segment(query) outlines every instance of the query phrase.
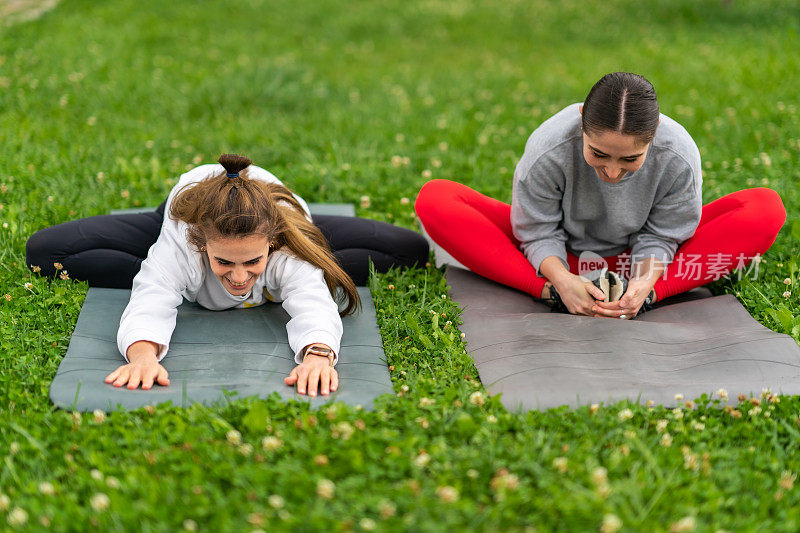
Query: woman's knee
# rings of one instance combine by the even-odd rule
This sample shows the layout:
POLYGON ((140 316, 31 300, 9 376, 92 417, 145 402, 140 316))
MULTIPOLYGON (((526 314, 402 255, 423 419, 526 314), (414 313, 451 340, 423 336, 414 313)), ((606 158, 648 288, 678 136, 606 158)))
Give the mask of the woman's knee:
POLYGON ((408 230, 402 237, 401 246, 398 248, 403 251, 402 255, 397 257, 398 261, 409 267, 418 266, 424 266, 427 262, 429 258, 429 243, 422 235, 416 232, 408 230))
POLYGON ((731 194, 740 204, 739 210, 743 220, 749 228, 758 230, 771 238, 771 242, 775 238, 785 222, 787 216, 783 202, 778 193, 772 189, 760 187, 742 190, 731 194))
POLYGON ((418 194, 415 204, 415 210, 420 219, 423 223, 443 205, 447 203, 446 199, 456 195, 458 187, 463 187, 462 185, 452 181, 443 179, 434 179, 424 184, 418 194))
POLYGON ((54 275, 56 270, 53 264, 57 260, 54 256, 54 248, 52 240, 48 231, 49 227, 36 232, 30 236, 26 243, 26 263, 28 268, 32 270, 36 267, 41 269, 41 274, 47 276, 54 275))

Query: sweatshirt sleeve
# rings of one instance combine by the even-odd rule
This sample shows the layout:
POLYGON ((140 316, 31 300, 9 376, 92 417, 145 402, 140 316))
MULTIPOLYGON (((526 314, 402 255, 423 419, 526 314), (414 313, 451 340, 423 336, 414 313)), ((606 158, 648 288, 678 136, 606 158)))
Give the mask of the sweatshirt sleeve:
POLYGON ((146 340, 159 344, 158 361, 162 360, 168 350, 170 339, 175 327, 178 307, 183 299, 183 294, 192 279, 200 277, 199 264, 189 248, 177 222, 166 215, 158 240, 150 249, 147 257, 142 263, 139 273, 135 276, 130 300, 121 318, 117 338, 118 348, 127 362, 127 350, 135 341, 146 340))
POLYGON ((691 167, 685 164, 667 166, 665 173, 673 173, 677 176, 671 183, 669 190, 658 199, 653 206, 643 227, 637 232, 631 235, 629 242, 633 264, 651 257, 658 259, 666 266, 671 263, 679 245, 693 235, 699 223, 702 210, 702 198, 700 181, 691 167))
POLYGON ((297 364, 302 363, 302 348, 313 343, 324 343, 335 351, 334 365, 338 362, 340 346, 343 328, 337 305, 330 293, 324 279, 322 270, 291 255, 277 251, 270 266, 269 281, 277 285, 282 305, 290 317, 287 327, 288 340, 297 364))
POLYGON ((567 266, 566 240, 567 236, 562 224, 563 218, 562 202, 565 186, 565 177, 563 171, 546 156, 542 156, 525 172, 515 176, 513 187, 510 219, 514 236, 520 242, 522 250, 528 260, 538 273, 542 261, 550 256, 557 256, 567 266))

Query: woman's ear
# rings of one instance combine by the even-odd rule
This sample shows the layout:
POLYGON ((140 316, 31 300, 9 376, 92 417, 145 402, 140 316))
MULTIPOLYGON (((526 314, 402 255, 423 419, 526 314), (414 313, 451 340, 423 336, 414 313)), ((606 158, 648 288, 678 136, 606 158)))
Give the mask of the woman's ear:
POLYGON ((580 104, 579 107, 579 112, 582 116, 583 104, 580 104))

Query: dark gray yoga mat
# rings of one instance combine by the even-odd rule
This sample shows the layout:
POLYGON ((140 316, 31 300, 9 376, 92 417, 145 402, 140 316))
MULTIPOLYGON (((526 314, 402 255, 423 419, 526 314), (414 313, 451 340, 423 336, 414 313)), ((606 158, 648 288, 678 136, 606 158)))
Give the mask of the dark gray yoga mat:
POLYGON ((341 388, 329 396, 312 398, 300 395, 282 382, 295 365, 285 329, 289 317, 279 304, 267 304, 256 307, 215 312, 207 310, 196 304, 185 302, 178 308, 177 324, 168 353, 163 362, 170 375, 171 384, 167 387, 155 386, 149 391, 118 388, 104 383, 104 378, 124 362, 116 347, 116 336, 119 320, 130 296, 130 290, 93 288, 89 289, 67 351, 50 388, 50 397, 58 407, 79 411, 129 409, 171 401, 173 405, 185 406, 195 401, 208 404, 224 400, 226 390, 240 398, 253 395, 264 397, 276 391, 283 397, 309 401, 315 406, 332 401, 340 401, 370 409, 375 397, 393 391, 380 336, 376 323, 375 309, 368 288, 358 287, 364 310, 354 316, 345 317, 340 360, 337 366, 341 388))
MULTIPOLYGON (((375 396, 393 391, 377 324, 374 306, 369 290, 359 287, 363 308, 361 313, 343 319, 344 330, 340 360, 337 366, 341 388, 330 396, 311 398, 299 395, 282 382, 294 366, 285 328, 288 316, 279 305, 266 304, 255 308, 213 312, 187 302, 180 306, 176 329, 172 339, 170 350, 163 363, 170 374, 170 387, 155 386, 150 391, 118 389, 103 382, 104 377, 124 362, 116 347, 116 333, 121 315, 129 299, 130 291, 92 288, 87 295, 66 355, 50 388, 50 398, 59 407, 84 411, 97 409, 114 410, 119 406, 130 409, 171 401, 175 405, 187 405, 193 402, 213 403, 224 399, 226 391, 237 393, 235 397, 264 396, 276 391, 286 398, 302 399, 317 405, 332 401, 340 401, 370 409, 375 396)), ((333 204, 311 203, 309 207, 313 215, 355 216, 353 204, 333 204)), ((154 207, 114 210, 111 215, 154 211, 154 207)))
POLYGON ((800 348, 790 336, 773 332, 753 319, 732 295, 712 297, 704 288, 667 300, 635 320, 624 321, 550 313, 550 309, 518 291, 495 283, 465 270, 448 266, 446 275, 453 299, 461 305, 467 348, 474 360, 482 382, 491 394, 501 394, 502 403, 509 409, 545 409, 564 405, 575 406, 627 399, 643 403, 649 400, 665 405, 675 405, 678 392, 688 400, 725 388, 732 399, 739 394, 760 394, 764 387, 777 394, 800 394, 800 348))

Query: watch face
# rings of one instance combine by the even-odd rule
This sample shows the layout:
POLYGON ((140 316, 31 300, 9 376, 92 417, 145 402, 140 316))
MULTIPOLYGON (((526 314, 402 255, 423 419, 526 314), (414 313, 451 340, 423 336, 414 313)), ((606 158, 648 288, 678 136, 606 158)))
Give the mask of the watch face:
POLYGON ((309 348, 308 353, 324 356, 329 356, 332 352, 333 351, 329 348, 321 347, 313 347, 309 348))

